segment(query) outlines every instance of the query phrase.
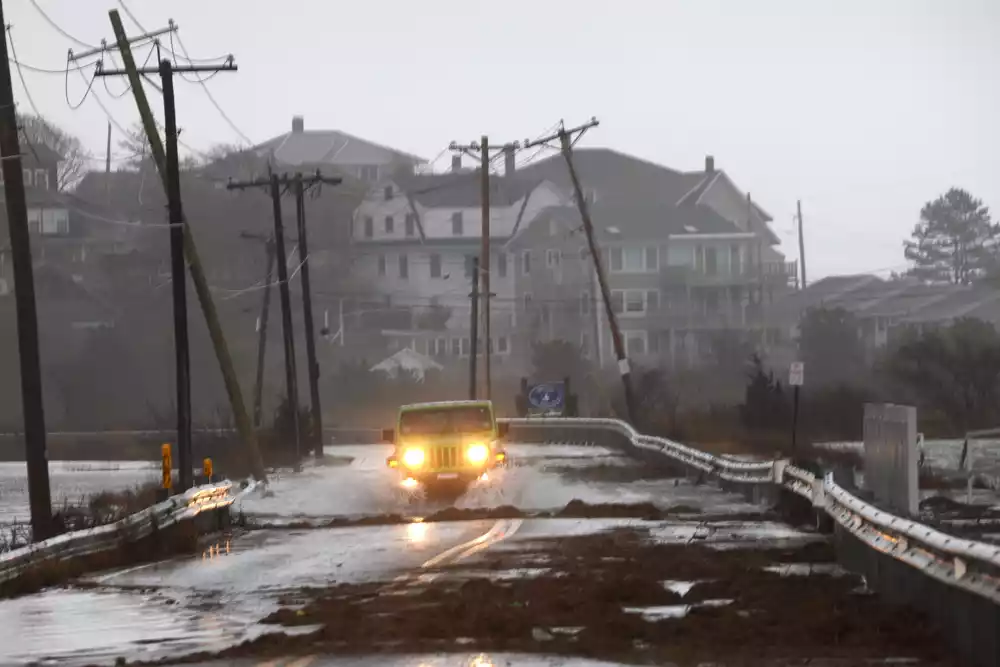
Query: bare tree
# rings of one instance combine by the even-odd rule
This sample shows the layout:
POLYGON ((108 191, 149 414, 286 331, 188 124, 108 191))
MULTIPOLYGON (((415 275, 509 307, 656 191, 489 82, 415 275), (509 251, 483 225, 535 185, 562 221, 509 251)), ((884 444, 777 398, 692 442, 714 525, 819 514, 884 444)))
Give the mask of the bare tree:
POLYGON ((59 191, 70 189, 76 185, 87 171, 87 154, 81 141, 77 138, 43 117, 30 114, 17 114, 17 122, 23 138, 28 145, 25 149, 30 151, 32 145, 43 145, 60 155, 61 160, 58 172, 58 181, 57 186, 59 191))

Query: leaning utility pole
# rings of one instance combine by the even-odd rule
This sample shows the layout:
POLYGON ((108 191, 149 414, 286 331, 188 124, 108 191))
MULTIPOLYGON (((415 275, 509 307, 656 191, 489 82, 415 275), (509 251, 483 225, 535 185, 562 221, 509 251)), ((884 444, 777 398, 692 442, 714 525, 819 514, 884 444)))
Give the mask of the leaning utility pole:
POLYGON ((478 309, 480 296, 479 289, 480 275, 478 258, 472 257, 472 290, 469 296, 471 300, 470 335, 470 364, 469 371, 470 375, 469 394, 469 399, 474 401, 477 397, 477 369, 478 327, 478 309))
MULTIPOLYGON (((304 321, 310 395, 312 414, 311 426, 312 430, 310 442, 317 456, 323 456, 323 442, 322 411, 319 392, 319 366, 316 355, 315 332, 313 316, 307 232, 305 213, 303 176, 298 172, 295 177, 295 189, 299 256, 301 265, 302 281, 303 315, 304 321)), ((339 183, 341 179, 324 179, 317 171, 316 178, 321 182, 334 182, 339 183)))
POLYGON ((559 138, 561 152, 566 162, 588 243, 590 253, 593 260, 612 336, 613 343, 623 384, 628 422, 634 423, 636 413, 634 396, 630 378, 630 364, 624 348, 624 344, 613 307, 600 253, 595 240, 588 205, 573 162, 572 147, 583 133, 599 124, 595 117, 589 123, 567 130, 560 124, 559 132, 533 141, 527 140, 523 143, 525 148, 548 143, 554 139, 559 138))
MULTIPOLYGON (((266 483, 267 478, 254 429, 242 398, 242 394, 229 351, 190 227, 184 223, 184 249, 192 279, 216 353, 239 434, 249 450, 251 467, 255 478, 266 483)), ((121 54, 124 67, 123 73, 127 75, 149 143, 151 153, 166 191, 167 185, 165 151, 156 127, 155 121, 142 84, 142 73, 137 69, 131 49, 131 43, 151 39, 158 35, 176 30, 174 23, 168 28, 131 39, 127 38, 118 10, 110 10, 109 16, 116 38, 116 45, 121 54)), ((236 71, 236 67, 231 58, 227 60, 228 71, 236 71)), ((194 71, 185 66, 172 69, 175 71, 194 71)), ((90 54, 71 55, 70 60, 75 60, 90 54)), ((114 47, 103 46, 98 52, 114 47)))
MULTIPOLYGON (((238 182, 231 181, 226 187, 231 190, 267 187, 272 199, 275 247, 277 261, 279 292, 281 302, 286 379, 286 396, 293 416, 297 461, 301 455, 301 434, 299 430, 299 405, 296 363, 287 262, 281 204, 282 188, 294 188, 296 199, 299 253, 303 281, 304 317, 306 321, 306 339, 310 366, 310 385, 314 425, 320 424, 319 415, 321 411, 318 388, 318 366, 315 359, 314 339, 311 353, 309 347, 312 330, 311 294, 306 279, 308 268, 308 253, 305 232, 304 193, 306 187, 321 184, 339 185, 343 180, 336 177, 326 177, 318 172, 305 178, 301 173, 294 176, 272 174, 269 178, 238 182)), ((321 435, 323 431, 316 429, 311 444, 318 454, 322 453, 321 435)))
POLYGON ((272 236, 263 237, 245 232, 241 235, 245 238, 264 241, 266 250, 266 269, 262 307, 258 327, 258 342, 257 365, 254 392, 253 419, 254 428, 259 430, 262 422, 262 399, 267 332, 270 303, 271 287, 275 257, 275 245, 272 236))
POLYGON ((801 204, 801 200, 797 200, 797 207, 798 231, 799 257, 799 261, 801 268, 801 278, 800 289, 805 289, 807 286, 806 269, 805 248, 804 242, 803 221, 801 204))
MULTIPOLYGON (((24 432, 32 534, 32 540, 41 541, 54 535, 51 507, 51 495, 46 447, 46 432, 43 404, 37 315, 22 162, 18 134, 18 128, 5 38, 0 50, 4 61, 0 69, 0 145, 8 230, 11 247, 14 283, 24 432)), ((2 4, 0 0, 0 25, 4 25, 2 4)))
MULTIPOLYGON (((483 319, 485 344, 484 349, 484 364, 485 398, 491 400, 491 367, 492 363, 491 308, 490 266, 491 240, 490 165, 492 160, 491 149, 488 136, 482 135, 480 143, 473 142, 467 145, 462 145, 452 142, 449 147, 451 150, 465 153, 475 158, 475 153, 479 152, 481 184, 481 248, 479 261, 482 283, 483 319)), ((509 150, 519 147, 516 143, 493 147, 495 151, 509 150)))

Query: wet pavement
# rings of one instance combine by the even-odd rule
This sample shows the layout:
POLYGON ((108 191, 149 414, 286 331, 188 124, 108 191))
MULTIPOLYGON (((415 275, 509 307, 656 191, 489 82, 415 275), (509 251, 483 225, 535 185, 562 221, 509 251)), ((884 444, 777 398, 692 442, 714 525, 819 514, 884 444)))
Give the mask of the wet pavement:
MULTIPOLYGON (((201 554, 91 576, 73 586, 0 603, 0 665, 35 664, 114 664, 115 660, 152 661, 215 652, 271 633, 299 634, 316 630, 309 626, 262 625, 260 621, 280 608, 293 608, 314 593, 339 586, 434 585, 445 568, 478 567, 493 554, 518 553, 541 541, 564 540, 631 529, 645 532, 652 544, 668 548, 697 544, 718 551, 756 547, 800 548, 818 538, 763 519, 745 519, 761 510, 711 486, 696 486, 689 481, 638 474, 619 474, 618 468, 637 470, 637 464, 599 447, 510 445, 511 467, 492 475, 489 483, 459 499, 455 507, 471 510, 509 505, 527 511, 556 511, 576 499, 592 504, 644 503, 677 510, 677 519, 649 521, 646 511, 609 518, 510 518, 436 522, 418 520, 441 508, 425 503, 411 503, 400 493, 394 473, 385 468, 387 446, 328 446, 326 460, 297 474, 282 474, 273 481, 267 494, 249 493, 236 508, 253 523, 267 527, 236 534, 207 545, 201 554), (289 523, 317 523, 342 517, 371 517, 390 513, 406 515, 410 521, 396 525, 325 528, 290 528, 289 523), (713 520, 698 520, 699 511, 713 516, 713 520), (726 515, 742 515, 740 520, 718 520, 726 515)), ((451 650, 419 656, 335 659, 300 653, 298 657, 212 663, 281 666, 360 664, 399 665, 562 665, 615 664, 495 653, 490 658, 457 646, 451 650)), ((529 572, 515 567, 495 578, 521 579, 544 575, 544 562, 529 572)))

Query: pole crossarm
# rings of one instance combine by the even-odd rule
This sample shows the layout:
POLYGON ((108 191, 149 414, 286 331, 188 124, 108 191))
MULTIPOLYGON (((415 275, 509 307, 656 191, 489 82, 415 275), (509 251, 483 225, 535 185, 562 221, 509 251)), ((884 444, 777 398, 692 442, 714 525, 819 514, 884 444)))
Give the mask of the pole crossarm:
MULTIPOLYGON (((77 54, 71 48, 68 53, 68 61, 72 62, 95 55, 113 51, 121 50, 117 43, 109 45, 106 39, 101 39, 101 47, 88 50, 77 54)), ((178 27, 171 19, 167 27, 127 39, 127 42, 130 46, 147 40, 153 40, 163 35, 176 32, 178 27)))
MULTIPOLYGON (((189 65, 173 66, 172 71, 176 73, 221 72, 234 72, 238 71, 238 66, 229 59, 226 63, 219 65, 189 65)), ((120 76, 129 76, 129 71, 125 69, 104 69, 100 61, 96 64, 95 76, 101 77, 120 76)), ((159 74, 160 68, 147 68, 138 68, 136 72, 141 75, 146 75, 159 74)), ((232 59, 232 55, 228 58, 232 59)))

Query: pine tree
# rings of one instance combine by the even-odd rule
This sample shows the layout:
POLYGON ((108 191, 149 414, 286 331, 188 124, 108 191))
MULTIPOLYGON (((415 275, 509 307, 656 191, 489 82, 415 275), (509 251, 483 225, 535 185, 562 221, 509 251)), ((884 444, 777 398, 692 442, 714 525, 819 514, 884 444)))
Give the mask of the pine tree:
POLYGON ((946 194, 926 204, 921 211, 920 218, 912 233, 912 239, 904 242, 906 259, 914 263, 909 274, 922 280, 941 283, 970 284, 983 277, 995 268, 997 255, 997 243, 1000 238, 1000 225, 993 224, 988 207, 965 190, 952 188, 946 194))

